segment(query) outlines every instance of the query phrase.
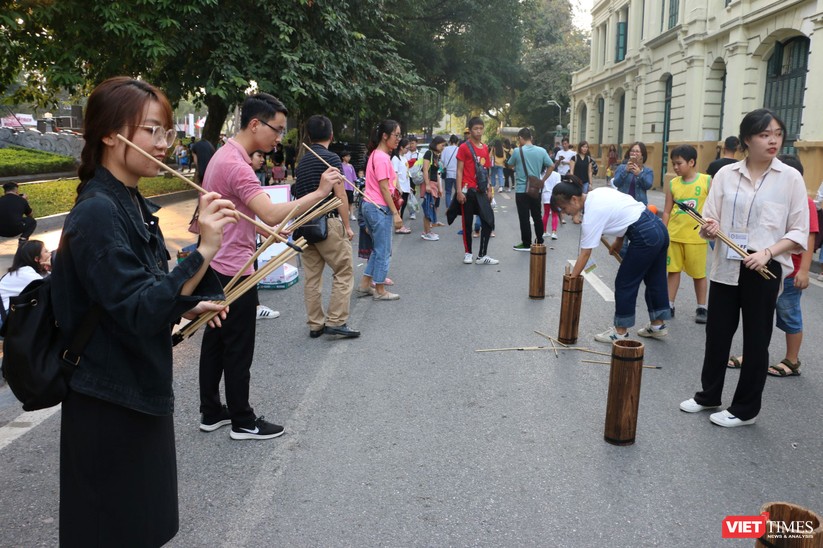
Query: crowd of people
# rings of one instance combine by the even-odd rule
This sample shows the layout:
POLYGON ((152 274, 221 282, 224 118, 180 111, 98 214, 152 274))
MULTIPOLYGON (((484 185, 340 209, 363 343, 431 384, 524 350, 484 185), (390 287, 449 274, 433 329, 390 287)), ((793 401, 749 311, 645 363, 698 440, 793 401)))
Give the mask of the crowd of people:
POLYGON ((650 321, 636 333, 655 340, 667 337, 683 270, 693 281, 698 306, 694 320, 707 326, 700 390, 679 405, 687 413, 718 409, 727 368, 742 369, 731 406, 710 416, 712 423, 731 428, 756 422, 766 376, 798 376, 802 325, 799 296, 808 283, 818 212, 807 195, 798 159, 778 155, 787 128, 775 114, 762 108, 744 116, 737 139, 726 139, 728 157, 713 163, 714 175, 697 172, 697 151, 689 145, 676 146, 669 154, 676 177, 666 185, 666 205, 660 217, 647 207, 653 176, 643 142, 630 144, 621 163, 609 149, 609 186, 592 188, 597 167, 584 140, 573 151, 566 138, 553 153, 535 144, 531 129, 521 128, 514 143, 502 139, 483 143, 484 121, 470 118, 464 139, 434 137, 423 152, 415 139, 403 138, 400 123, 387 118, 371 130, 367 161, 360 173, 350 164, 351 152, 332 153, 333 123, 323 115, 310 116, 303 127, 308 152, 281 155, 278 176, 259 177, 266 155, 276 154, 287 127, 288 108, 266 92, 248 96, 240 108, 240 131, 211 152, 194 152, 205 194, 199 198, 197 248, 172 271, 154 207, 139 194, 138 179, 156 174, 156 166, 116 137, 120 133, 159 160, 174 144, 172 110, 164 94, 146 82, 119 76, 99 84, 88 100, 77 203, 67 218, 55 258, 38 239, 22 242, 7 274, 0 281, 3 306, 30 281, 52 272, 55 316, 69 333, 95 304, 102 314, 63 402, 60 461, 60 543, 67 546, 82 545, 90 538, 107 545, 127 537, 136 544, 160 545, 172 538, 178 529, 176 456, 172 416, 172 325, 181 318, 216 312, 202 336, 199 366, 200 430, 210 434, 227 426, 232 440, 269 440, 283 435, 286 428, 265 419, 249 402, 259 303, 255 286, 226 308, 218 303, 236 274, 241 282, 252 274, 258 228, 238 216, 239 212, 275 227, 298 204, 303 212, 336 196, 341 205, 325 215, 325 232, 303 248, 304 299, 309 337, 357 338, 361 332, 349 326, 350 297, 397 302, 390 277, 393 237, 412 233, 402 218, 423 213, 422 240, 438 242, 437 228, 460 217, 463 264, 497 265, 489 250, 495 227, 495 193, 514 191, 520 232, 515 252, 555 238, 564 213, 580 224, 580 250, 570 275, 583 276, 594 250, 610 235, 610 252, 624 256, 615 279, 615 310, 612 324, 594 339, 608 344, 627 338, 636 321, 635 302, 642 282, 650 321), (787 357, 773 366, 767 359, 776 310, 778 327, 787 333, 787 357), (273 203, 262 187, 287 178, 292 171, 291 202, 273 203), (358 254, 368 260, 362 276, 356 282, 353 268, 355 221, 359 230, 358 254), (743 315, 743 357, 731 356, 731 343, 743 315), (323 274, 327 266, 332 273, 331 293, 324 307, 323 274), (747 252, 736 254, 720 236, 722 232, 747 252), (702 215, 703 224, 686 214, 679 203, 702 215), (711 272, 707 272, 707 253, 712 253, 711 272))

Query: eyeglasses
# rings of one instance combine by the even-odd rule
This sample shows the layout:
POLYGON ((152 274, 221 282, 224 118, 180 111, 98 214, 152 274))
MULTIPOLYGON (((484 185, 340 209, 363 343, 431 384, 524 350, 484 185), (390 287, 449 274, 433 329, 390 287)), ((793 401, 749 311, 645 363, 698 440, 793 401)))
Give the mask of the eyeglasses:
POLYGON ((277 134, 281 137, 285 135, 287 131, 286 128, 278 129, 272 126, 266 122, 260 119, 256 119, 262 124, 263 124, 271 129, 277 134))
POLYGON ((144 128, 150 130, 152 134, 152 139, 153 145, 158 146, 162 140, 167 148, 171 148, 176 140, 177 134, 176 130, 172 129, 167 129, 161 126, 136 125, 136 127, 144 128))

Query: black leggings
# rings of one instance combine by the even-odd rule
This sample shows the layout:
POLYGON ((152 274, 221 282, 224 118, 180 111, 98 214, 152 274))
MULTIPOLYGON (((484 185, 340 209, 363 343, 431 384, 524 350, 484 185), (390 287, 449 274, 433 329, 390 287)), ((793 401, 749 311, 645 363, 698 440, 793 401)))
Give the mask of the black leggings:
POLYGON ((400 214, 402 220, 407 204, 408 204, 408 198, 410 193, 406 192, 403 192, 402 195, 403 203, 401 207, 400 214))

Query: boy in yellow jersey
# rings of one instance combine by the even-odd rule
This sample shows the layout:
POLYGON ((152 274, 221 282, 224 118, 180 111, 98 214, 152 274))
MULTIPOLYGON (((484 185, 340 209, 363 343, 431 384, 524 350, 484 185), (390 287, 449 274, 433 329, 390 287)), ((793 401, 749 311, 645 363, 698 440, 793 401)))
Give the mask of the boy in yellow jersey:
POLYGON ((667 256, 668 288, 672 318, 675 313, 675 299, 679 288, 681 271, 685 271, 693 279, 697 303, 696 323, 705 324, 707 320, 707 295, 708 283, 706 275, 707 249, 707 242, 699 236, 697 223, 675 205, 675 201, 685 203, 702 213, 703 205, 708 194, 711 179, 709 175, 698 173, 696 169, 697 151, 692 145, 680 145, 671 150, 670 157, 677 177, 671 180, 666 190, 666 201, 662 221, 668 228, 670 243, 667 256))

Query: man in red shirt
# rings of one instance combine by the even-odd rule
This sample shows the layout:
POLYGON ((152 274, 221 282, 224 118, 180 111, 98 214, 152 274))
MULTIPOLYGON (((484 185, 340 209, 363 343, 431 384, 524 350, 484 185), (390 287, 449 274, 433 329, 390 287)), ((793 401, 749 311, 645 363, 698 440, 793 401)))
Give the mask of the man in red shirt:
POLYGON ((473 257, 471 232, 474 215, 479 215, 481 222, 480 247, 475 264, 496 265, 499 261, 488 256, 487 249, 491 233, 494 227, 494 215, 491 205, 492 192, 489 171, 491 164, 489 148, 481 142, 484 129, 484 121, 479 117, 473 117, 469 122, 469 140, 460 145, 457 154, 456 199, 460 206, 460 213, 463 220, 464 264, 471 264, 473 257))

